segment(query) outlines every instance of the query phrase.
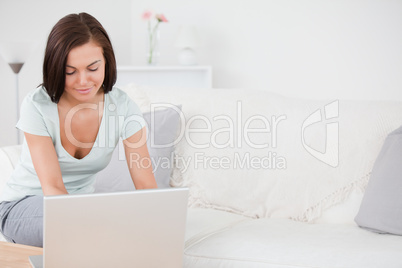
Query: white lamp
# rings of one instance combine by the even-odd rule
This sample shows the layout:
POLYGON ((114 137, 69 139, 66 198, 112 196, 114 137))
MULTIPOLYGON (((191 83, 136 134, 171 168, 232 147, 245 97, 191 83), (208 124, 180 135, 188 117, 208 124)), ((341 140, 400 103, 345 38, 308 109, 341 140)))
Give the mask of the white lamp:
MULTIPOLYGON (((27 59, 34 49, 37 43, 34 41, 6 41, 4 42, 0 42, 0 54, 5 60, 9 65, 15 74, 16 88, 16 109, 17 121, 19 118, 19 73, 27 59)), ((20 145, 20 137, 18 129, 17 131, 17 141, 20 145)))
POLYGON ((196 54, 194 48, 199 45, 199 38, 195 27, 190 25, 184 25, 179 28, 179 32, 175 44, 176 47, 180 48, 179 54, 178 56, 178 60, 181 65, 197 65, 197 59, 196 54))

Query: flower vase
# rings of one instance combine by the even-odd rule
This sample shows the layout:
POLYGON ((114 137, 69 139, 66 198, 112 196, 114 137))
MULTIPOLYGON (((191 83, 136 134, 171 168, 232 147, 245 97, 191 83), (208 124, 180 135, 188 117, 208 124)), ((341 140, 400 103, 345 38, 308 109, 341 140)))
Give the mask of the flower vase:
POLYGON ((158 27, 151 29, 151 27, 148 31, 148 43, 147 50, 148 48, 147 55, 147 61, 148 65, 157 65, 160 54, 159 47, 160 35, 158 27))

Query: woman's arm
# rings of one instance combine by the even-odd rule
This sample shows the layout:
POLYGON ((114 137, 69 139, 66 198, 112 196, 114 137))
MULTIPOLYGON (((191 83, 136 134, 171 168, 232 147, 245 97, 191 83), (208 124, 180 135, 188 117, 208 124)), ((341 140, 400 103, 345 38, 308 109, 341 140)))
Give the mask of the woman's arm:
POLYGON ((130 137, 123 141, 124 145, 126 158, 130 173, 132 179, 136 189, 142 189, 157 188, 157 186, 154 175, 152 171, 152 165, 147 146, 146 141, 146 129, 145 127, 130 137))
POLYGON ((40 181, 43 192, 45 196, 49 195, 53 195, 68 194, 62 179, 61 171, 56 152, 52 141, 50 137, 44 136, 40 136, 27 133, 24 133, 29 149, 34 167, 40 181))

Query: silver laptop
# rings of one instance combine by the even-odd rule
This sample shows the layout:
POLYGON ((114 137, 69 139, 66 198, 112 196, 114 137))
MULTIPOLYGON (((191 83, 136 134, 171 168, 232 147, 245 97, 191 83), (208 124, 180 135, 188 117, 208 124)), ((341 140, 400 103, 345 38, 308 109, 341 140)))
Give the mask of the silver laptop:
POLYGON ((182 267, 188 195, 188 188, 169 188, 167 189, 139 190, 131 192, 108 193, 81 195, 67 195, 44 197, 44 256, 31 256, 30 261, 33 267, 58 268, 120 267, 182 267))

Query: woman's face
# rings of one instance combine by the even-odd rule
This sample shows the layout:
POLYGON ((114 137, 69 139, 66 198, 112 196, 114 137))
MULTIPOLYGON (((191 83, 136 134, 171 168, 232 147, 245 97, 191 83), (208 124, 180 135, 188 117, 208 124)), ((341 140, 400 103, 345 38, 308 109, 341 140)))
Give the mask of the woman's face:
POLYGON ((81 102, 79 103, 96 101, 98 92, 101 93, 100 89, 103 83, 105 74, 105 60, 103 56, 103 49, 98 45, 92 41, 91 41, 83 45, 72 49, 69 53, 67 59, 66 70, 65 89, 62 97, 74 102, 81 102))

